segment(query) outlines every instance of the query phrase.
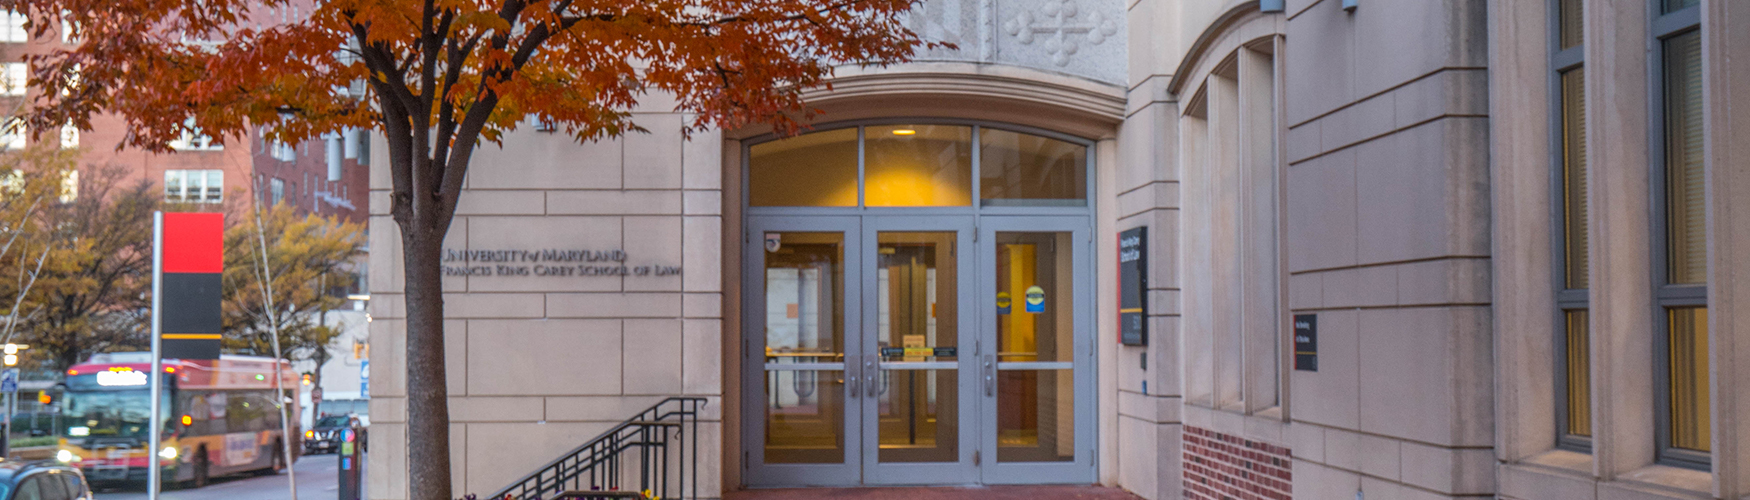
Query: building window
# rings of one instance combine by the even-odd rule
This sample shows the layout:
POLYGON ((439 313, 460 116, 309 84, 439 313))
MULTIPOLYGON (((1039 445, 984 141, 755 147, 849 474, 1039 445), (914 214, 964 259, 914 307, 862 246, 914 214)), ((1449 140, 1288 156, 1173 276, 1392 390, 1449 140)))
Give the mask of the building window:
POLYGON ((1659 456, 1661 463, 1709 469, 1711 440, 1708 362, 1706 212, 1703 167, 1702 66, 1698 0, 1662 0, 1662 14, 1653 19, 1652 29, 1659 48, 1656 102, 1663 111, 1653 124, 1664 140, 1655 142, 1654 200, 1656 236, 1654 271, 1654 299, 1664 318, 1657 322, 1660 348, 1655 371, 1663 397, 1658 398, 1659 456))
POLYGON ((873 125, 827 130, 751 145, 748 151, 748 201, 750 207, 916 207, 972 206, 976 197, 979 207, 1056 206, 1086 206, 1088 146, 1040 135, 981 126, 915 123, 894 125, 873 125), (974 193, 975 179, 984 182, 974 193))
POLYGON ((1590 447, 1589 272, 1589 234, 1588 173, 1586 153, 1586 109, 1583 58, 1582 2, 1578 0, 1559 0, 1552 2, 1556 11, 1551 63, 1555 94, 1554 125, 1557 132, 1553 158, 1557 189, 1554 214, 1558 236, 1556 301, 1560 323, 1555 338, 1557 345, 1558 445, 1578 451, 1588 451, 1590 447))
POLYGON ((60 201, 64 203, 70 203, 76 200, 78 196, 79 186, 79 170, 70 170, 63 174, 60 196, 60 201))
POLYGON ((1180 123, 1184 179, 1187 209, 1181 219, 1188 234, 1202 240, 1187 250, 1190 261, 1207 262, 1186 279, 1213 283, 1185 313, 1188 328, 1203 331, 1187 334, 1188 355, 1210 358, 1210 367, 1186 377, 1185 388, 1187 402, 1216 409, 1252 414, 1280 406, 1283 395, 1279 379, 1285 368, 1281 354, 1291 326, 1278 294, 1287 278, 1281 267, 1279 188, 1283 171, 1278 146, 1277 68, 1280 38, 1256 39, 1226 56, 1192 94, 1180 123))
POLYGON ((223 170, 165 170, 165 201, 174 202, 203 203, 219 203, 223 201, 223 170))
POLYGON ((296 160, 296 152, 294 147, 288 144, 277 141, 271 141, 270 152, 270 156, 279 161, 288 162, 296 160))
POLYGON ((26 146, 27 128, 22 122, 16 119, 7 119, 4 125, 0 125, 0 146, 3 146, 5 150, 23 150, 26 146))
POLYGON ((277 177, 270 180, 270 192, 269 205, 276 205, 280 203, 284 200, 285 192, 285 182, 277 177))
POLYGON ((28 19, 24 14, 10 10, 0 11, 4 19, 0 21, 0 30, 5 30, 0 35, 0 42, 15 43, 23 43, 29 41, 29 33, 26 26, 28 19))
POLYGON ((23 62, 8 62, 4 64, 3 74, 0 74, 0 94, 8 96, 25 96, 28 80, 28 65, 23 62))
POLYGON ((63 149, 71 149, 79 147, 80 132, 76 125, 70 123, 63 126, 60 131, 60 144, 63 149))
POLYGON ((205 134, 191 119, 184 123, 184 129, 180 137, 170 142, 170 148, 182 151, 216 151, 223 150, 223 145, 210 136, 205 134))

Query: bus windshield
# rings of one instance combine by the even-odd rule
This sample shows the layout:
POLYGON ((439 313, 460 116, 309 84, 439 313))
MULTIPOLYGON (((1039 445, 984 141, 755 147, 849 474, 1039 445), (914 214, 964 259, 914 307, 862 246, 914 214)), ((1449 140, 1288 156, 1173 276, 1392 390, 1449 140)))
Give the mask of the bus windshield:
MULTIPOLYGON (((121 437, 148 438, 150 403, 149 390, 123 390, 114 391, 67 392, 65 398, 65 427, 63 435, 70 438, 103 437, 121 437)), ((167 414, 168 407, 160 409, 167 414)))

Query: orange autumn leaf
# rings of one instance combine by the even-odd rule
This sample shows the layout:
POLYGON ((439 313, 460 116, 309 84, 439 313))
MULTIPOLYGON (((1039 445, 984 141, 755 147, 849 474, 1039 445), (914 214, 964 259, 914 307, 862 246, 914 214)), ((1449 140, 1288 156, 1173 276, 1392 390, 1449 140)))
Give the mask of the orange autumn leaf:
POLYGON ((897 63, 927 44, 898 22, 913 0, 335 0, 320 2, 278 0, 16 0, 38 33, 66 21, 78 44, 30 57, 34 83, 42 89, 28 115, 28 130, 54 130, 63 123, 88 124, 92 113, 118 114, 127 124, 126 145, 160 151, 191 126, 217 138, 246 137, 250 127, 263 126, 270 137, 292 144, 345 128, 379 128, 386 119, 416 127, 477 127, 489 139, 532 119, 561 127, 582 140, 632 130, 627 110, 656 92, 677 98, 675 110, 692 115, 691 130, 768 122, 792 131, 805 114, 798 91, 822 83, 835 65, 897 63))
POLYGON ((674 110, 690 118, 687 131, 764 122, 791 133, 813 113, 801 102, 801 91, 825 83, 836 66, 900 63, 930 45, 901 22, 917 0, 10 0, 13 8, 27 16, 38 38, 65 24, 74 43, 29 58, 36 95, 24 118, 29 131, 57 130, 66 122, 88 130, 94 113, 119 115, 127 129, 122 145, 167 152, 169 142, 195 130, 220 140, 248 136, 257 128, 268 138, 294 144, 350 128, 374 129, 387 144, 385 157, 391 185, 388 210, 399 231, 404 270, 406 418, 408 445, 409 499, 452 500, 440 253, 476 147, 532 121, 563 130, 582 140, 636 131, 630 112, 642 99, 673 101, 674 110))

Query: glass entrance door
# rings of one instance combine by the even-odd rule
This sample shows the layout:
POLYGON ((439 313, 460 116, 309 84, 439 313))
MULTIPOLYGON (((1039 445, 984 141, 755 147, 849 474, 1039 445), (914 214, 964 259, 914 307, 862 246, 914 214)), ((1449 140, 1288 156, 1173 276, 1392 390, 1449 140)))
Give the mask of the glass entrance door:
POLYGON ((746 418, 745 443, 749 485, 833 486, 858 484, 861 480, 861 359, 863 352, 856 330, 860 328, 861 231, 856 217, 810 217, 806 218, 752 219, 743 280, 745 329, 743 368, 743 402, 746 418))
POLYGON ((747 481, 750 486, 810 486, 1008 483, 1084 483, 1092 481, 1091 303, 1088 220, 1081 217, 984 217, 939 215, 931 216, 836 216, 750 217, 744 283, 746 338, 743 376, 747 481))
POLYGON ((960 396, 973 391, 974 356, 960 351, 974 331, 972 312, 960 306, 972 298, 971 217, 897 218, 865 217, 750 218, 749 256, 744 283, 748 331, 744 369, 748 426, 748 480, 751 485, 937 484, 976 481, 971 450, 976 446, 973 425, 977 402, 960 396))
POLYGON ((990 299, 981 309, 980 356, 981 446, 990 458, 981 462, 982 476, 987 483, 1085 483, 1093 480, 1093 425, 1092 329, 1091 260, 1086 250, 1091 247, 1087 219, 1079 217, 988 217, 981 219, 979 240, 981 296, 990 299))
POLYGON ((970 482, 977 475, 971 459, 975 443, 971 416, 976 413, 976 402, 961 396, 973 392, 974 356, 960 351, 970 343, 975 318, 966 307, 972 296, 972 217, 864 217, 865 256, 863 333, 864 371, 868 379, 864 401, 865 484, 933 484, 970 482))

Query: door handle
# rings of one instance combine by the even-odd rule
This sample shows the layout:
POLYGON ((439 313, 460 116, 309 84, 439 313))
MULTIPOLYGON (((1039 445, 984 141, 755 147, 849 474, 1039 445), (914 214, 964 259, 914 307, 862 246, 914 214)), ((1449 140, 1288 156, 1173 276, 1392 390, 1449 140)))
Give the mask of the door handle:
POLYGON ((984 372, 984 385, 987 397, 994 397, 995 382, 994 379, 995 370, 994 363, 994 355, 990 354, 985 354, 983 364, 984 372))
POLYGON ((867 392, 867 396, 871 398, 875 398, 879 396, 879 385, 878 378, 881 374, 878 370, 878 357, 874 354, 869 354, 865 356, 865 373, 867 392))
POLYGON ((858 396, 860 388, 858 384, 858 377, 855 375, 847 375, 846 382, 849 396, 854 397, 858 396))

